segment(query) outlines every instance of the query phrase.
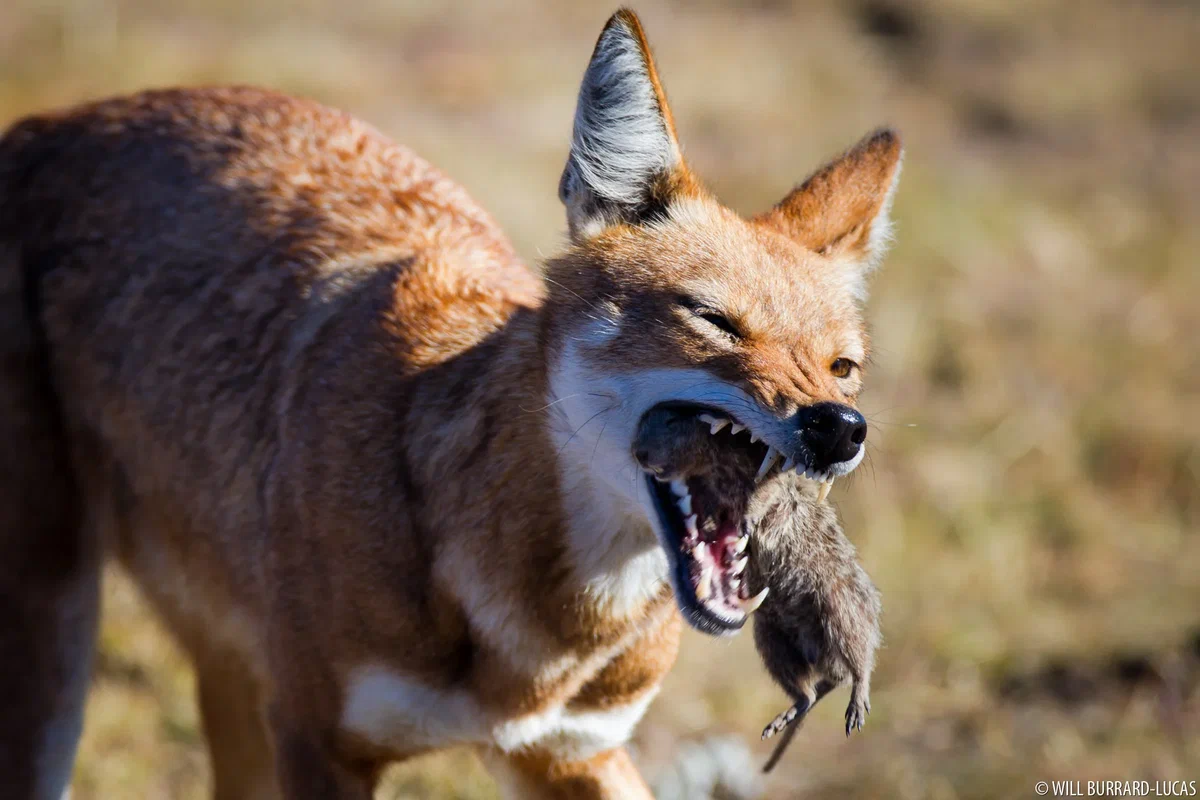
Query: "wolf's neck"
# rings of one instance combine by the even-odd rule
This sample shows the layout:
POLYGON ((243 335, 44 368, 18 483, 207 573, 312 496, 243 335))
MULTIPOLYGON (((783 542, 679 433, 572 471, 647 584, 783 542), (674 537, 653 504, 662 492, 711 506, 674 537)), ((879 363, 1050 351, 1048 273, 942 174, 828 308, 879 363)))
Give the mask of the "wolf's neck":
POLYGON ((634 615, 660 592, 667 579, 668 561, 643 511, 615 492, 608 483, 595 477, 586 465, 574 459, 569 445, 559 457, 565 524, 566 550, 572 571, 584 592, 594 598, 598 606, 618 616, 634 615))
POLYGON ((579 430, 564 413, 552 387, 554 366, 544 307, 516 312, 505 326, 439 373, 428 375, 415 410, 437 420, 437 441, 418 447, 422 454, 409 460, 424 472, 422 481, 440 505, 454 507, 470 497, 486 520, 486 527, 515 547, 541 548, 540 553, 558 553, 545 579, 555 583, 538 587, 562 601, 573 597, 597 611, 621 616, 635 612, 661 591, 667 575, 666 560, 642 508, 619 483, 636 479, 628 470, 631 463, 609 463, 612 449, 594 447, 604 427, 602 418, 579 430))
MULTIPOLYGON (((581 421, 565 411, 572 399, 564 395, 588 392, 588 387, 562 378, 563 365, 555 363, 553 354, 542 354, 547 371, 544 402, 548 412, 544 420, 558 472, 567 558, 572 572, 585 592, 595 598, 598 605, 618 616, 634 614, 659 593, 667 580, 667 559, 655 537, 643 505, 635 498, 643 479, 629 456, 630 443, 608 441, 621 435, 609 424, 604 410, 581 421)), ((601 398, 613 411, 623 398, 601 398)))

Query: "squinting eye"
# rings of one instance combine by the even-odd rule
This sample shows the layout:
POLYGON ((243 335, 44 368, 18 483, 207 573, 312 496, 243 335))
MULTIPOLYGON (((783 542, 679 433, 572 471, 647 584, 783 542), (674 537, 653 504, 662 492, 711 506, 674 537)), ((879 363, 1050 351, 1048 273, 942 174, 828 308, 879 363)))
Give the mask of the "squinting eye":
POLYGON ((717 313, 708 312, 700 314, 701 318, 723 331, 732 335, 737 336, 738 332, 732 322, 722 315, 717 313))
POLYGON ((711 309, 701 307, 692 309, 694 314, 711 325, 734 337, 740 338, 741 335, 736 326, 724 315, 711 309))
POLYGON ((831 373, 837 378, 846 378, 850 376, 854 369, 859 366, 853 361, 845 358, 838 358, 831 363, 830 367, 831 373))

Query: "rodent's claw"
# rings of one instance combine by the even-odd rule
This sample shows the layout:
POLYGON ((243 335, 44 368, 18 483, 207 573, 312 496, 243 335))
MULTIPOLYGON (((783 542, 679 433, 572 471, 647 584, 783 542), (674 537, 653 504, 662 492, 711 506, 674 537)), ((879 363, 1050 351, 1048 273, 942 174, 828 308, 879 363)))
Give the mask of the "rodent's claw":
POLYGON ((869 703, 862 703, 852 700, 848 706, 846 712, 846 734, 848 738, 854 730, 862 730, 865 721, 865 717, 869 712, 869 703))

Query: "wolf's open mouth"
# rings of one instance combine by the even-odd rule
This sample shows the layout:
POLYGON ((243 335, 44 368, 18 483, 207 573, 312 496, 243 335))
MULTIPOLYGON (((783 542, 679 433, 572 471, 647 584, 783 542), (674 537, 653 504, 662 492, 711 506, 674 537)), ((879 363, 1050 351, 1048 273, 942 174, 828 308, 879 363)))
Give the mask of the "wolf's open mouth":
POLYGON ((706 490, 701 479, 675 479, 666 484, 648 477, 666 539, 681 608, 693 625, 712 633, 736 630, 743 625, 748 615, 760 605, 767 593, 766 587, 751 597, 745 573, 748 557, 749 534, 742 531, 739 516, 731 511, 721 509, 712 493, 706 490))
POLYGON ((747 570, 753 533, 743 518, 752 493, 760 482, 792 469, 818 483, 817 495, 822 501, 832 477, 796 465, 727 413, 693 405, 665 404, 652 409, 643 420, 635 448, 657 511, 664 545, 670 559, 675 589, 681 610, 695 627, 713 634, 736 631, 767 596, 767 587, 751 586, 752 572, 747 570))

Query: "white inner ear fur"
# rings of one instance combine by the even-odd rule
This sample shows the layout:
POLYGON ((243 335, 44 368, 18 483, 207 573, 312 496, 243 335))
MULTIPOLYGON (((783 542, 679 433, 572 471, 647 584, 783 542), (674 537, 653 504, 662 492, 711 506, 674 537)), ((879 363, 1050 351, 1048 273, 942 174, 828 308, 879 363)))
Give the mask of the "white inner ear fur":
POLYGON ((891 214, 891 210, 903 165, 903 153, 901 153, 891 180, 879 209, 875 216, 866 222, 867 228, 867 239, 862 254, 847 254, 844 258, 847 262, 847 279, 848 287, 858 302, 865 303, 868 297, 868 278, 878 268, 889 249, 894 238, 894 226, 891 214))
POLYGON ((868 271, 876 269, 892 243, 894 234, 891 210, 903 166, 903 153, 902 151, 879 210, 875 217, 870 223, 864 268, 868 271))
POLYGON ((624 23, 618 22, 608 28, 601 37, 582 81, 575 116, 571 150, 562 183, 562 199, 573 212, 602 213, 605 207, 637 206, 643 201, 650 181, 678 164, 681 157, 676 143, 669 130, 650 77, 649 68, 638 39, 624 23))

